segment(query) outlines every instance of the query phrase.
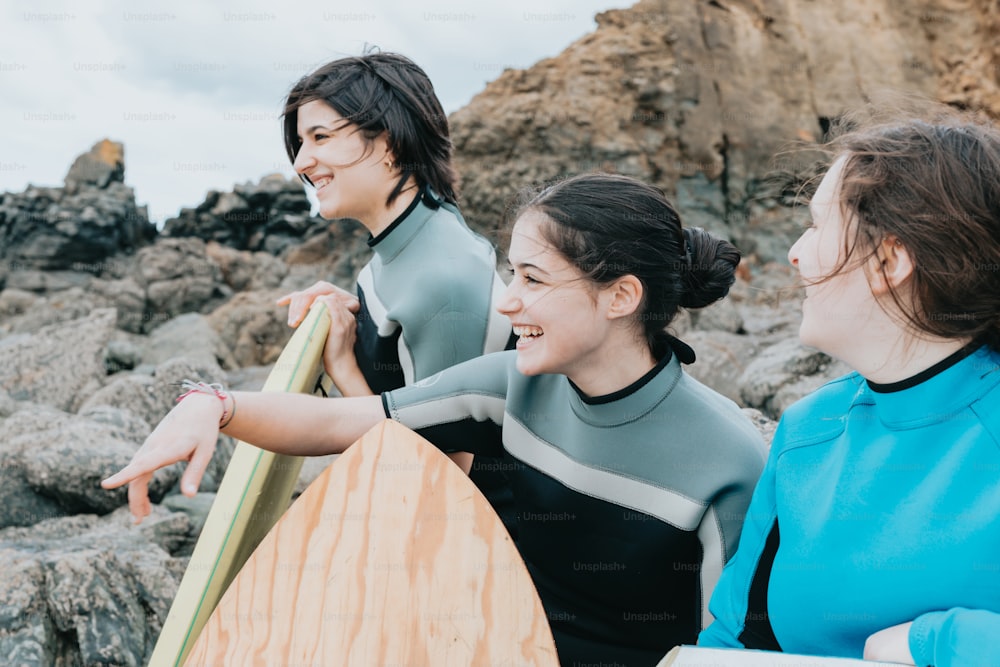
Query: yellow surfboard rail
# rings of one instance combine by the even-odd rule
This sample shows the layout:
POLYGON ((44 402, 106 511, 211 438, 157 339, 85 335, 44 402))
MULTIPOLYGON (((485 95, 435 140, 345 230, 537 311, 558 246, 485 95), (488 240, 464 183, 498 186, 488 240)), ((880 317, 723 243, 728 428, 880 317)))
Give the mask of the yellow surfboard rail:
MULTIPOLYGON (((297 482, 304 458, 275 454, 239 441, 236 447, 155 646, 149 663, 150 667, 180 667, 198 638, 201 631, 232 581, 257 546, 286 510, 297 482)), ((313 393, 322 372, 322 355, 330 325, 325 306, 316 303, 285 346, 262 388, 266 392, 313 393)))

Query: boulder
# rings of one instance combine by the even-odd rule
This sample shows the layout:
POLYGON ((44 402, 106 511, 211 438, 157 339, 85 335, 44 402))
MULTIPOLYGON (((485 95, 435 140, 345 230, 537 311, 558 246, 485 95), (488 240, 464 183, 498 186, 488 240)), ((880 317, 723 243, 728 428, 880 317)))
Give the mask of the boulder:
POLYGON ((293 332, 287 323, 287 309, 276 305, 277 298, 284 294, 283 290, 267 290, 269 291, 239 293, 228 302, 215 310, 208 318, 213 328, 218 331, 224 346, 228 349, 239 366, 257 366, 271 364, 276 360, 293 332))
POLYGON ((117 665, 138 667, 146 664, 176 591, 182 566, 172 554, 190 542, 190 523, 185 515, 156 507, 140 527, 132 527, 130 517, 124 508, 106 517, 84 515, 47 520, 33 527, 0 529, 0 570, 6 574, 0 580, 0 662, 7 665, 46 667, 54 665, 117 665))
POLYGON ((125 164, 124 159, 124 148, 123 144, 104 139, 93 146, 89 152, 82 154, 76 158, 65 178, 65 183, 68 188, 73 186, 90 185, 105 189, 112 182, 124 183, 125 164))
POLYGON ((105 375, 104 352, 112 336, 116 319, 115 310, 99 309, 87 316, 68 322, 44 326, 29 338, 0 339, 0 389, 6 390, 12 398, 46 404, 68 411, 84 396, 85 388, 92 387, 94 382, 105 375))
POLYGON ((804 346, 795 338, 787 338, 765 349, 756 356, 746 368, 739 379, 740 395, 745 405, 759 409, 772 418, 778 418, 786 407, 825 382, 850 372, 846 365, 813 348, 804 346))

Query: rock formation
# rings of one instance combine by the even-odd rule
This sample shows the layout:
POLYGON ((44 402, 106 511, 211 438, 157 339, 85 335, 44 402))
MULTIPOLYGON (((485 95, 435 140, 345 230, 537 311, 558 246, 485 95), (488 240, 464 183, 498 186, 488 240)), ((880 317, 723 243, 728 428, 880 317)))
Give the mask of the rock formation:
POLYGON ((633 175, 661 186, 676 203, 685 222, 721 233, 763 261, 780 260, 797 230, 796 213, 784 206, 788 174, 809 168, 810 157, 784 154, 792 145, 821 140, 833 120, 847 109, 889 90, 921 94, 961 107, 982 109, 1000 119, 1000 47, 996 37, 1000 16, 991 0, 930 0, 821 3, 798 0, 643 0, 629 9, 611 10, 597 15, 598 28, 560 53, 525 70, 506 70, 451 119, 467 220, 493 236, 511 195, 524 185, 597 169, 633 175))
POLYGON ((21 194, 6 193, 0 196, 0 258, 6 262, 0 270, 0 286, 6 273, 28 270, 69 270, 94 274, 100 273, 107 258, 119 252, 131 252, 152 240, 156 228, 149 222, 146 207, 137 207, 132 189, 124 185, 124 150, 122 145, 105 139, 75 161, 66 177, 64 188, 29 187, 21 194))

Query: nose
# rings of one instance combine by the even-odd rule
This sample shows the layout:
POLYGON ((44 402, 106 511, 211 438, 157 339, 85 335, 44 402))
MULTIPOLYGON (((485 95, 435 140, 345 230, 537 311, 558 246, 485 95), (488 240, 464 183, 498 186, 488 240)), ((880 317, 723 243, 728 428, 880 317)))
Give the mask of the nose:
POLYGON ((499 300, 497 304, 496 309, 499 313, 508 317, 522 309, 523 305, 519 296, 517 288, 513 280, 506 288, 499 300))
POLYGON ((293 167, 298 174, 302 175, 306 175, 309 170, 315 165, 315 160, 310 149, 307 146, 304 142, 300 147, 293 163, 293 167))
POLYGON ((802 235, 796 241, 790 248, 787 255, 789 263, 794 267, 798 269, 799 259, 799 247, 802 240, 802 235))

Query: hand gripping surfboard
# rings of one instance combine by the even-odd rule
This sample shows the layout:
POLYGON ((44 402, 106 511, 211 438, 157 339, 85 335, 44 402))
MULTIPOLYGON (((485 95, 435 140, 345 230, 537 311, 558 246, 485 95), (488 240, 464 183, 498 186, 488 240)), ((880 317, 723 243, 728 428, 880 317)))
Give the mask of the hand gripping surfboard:
MULTIPOLYGON (((150 659, 150 667, 176 667, 181 665, 221 597, 252 552, 287 508, 303 462, 303 458, 278 455, 239 441, 235 449, 150 659)), ((322 370, 322 355, 330 325, 325 306, 316 303, 287 343, 264 384, 262 391, 312 393, 322 370)))
POLYGON ((374 665, 427 665, 437 667, 467 667, 471 665, 523 665, 557 667, 558 660, 545 613, 526 567, 498 516, 468 477, 438 449, 402 425, 387 419, 374 427, 327 468, 295 502, 256 549, 221 600, 189 656, 186 666, 327 665, 367 667, 374 665))

